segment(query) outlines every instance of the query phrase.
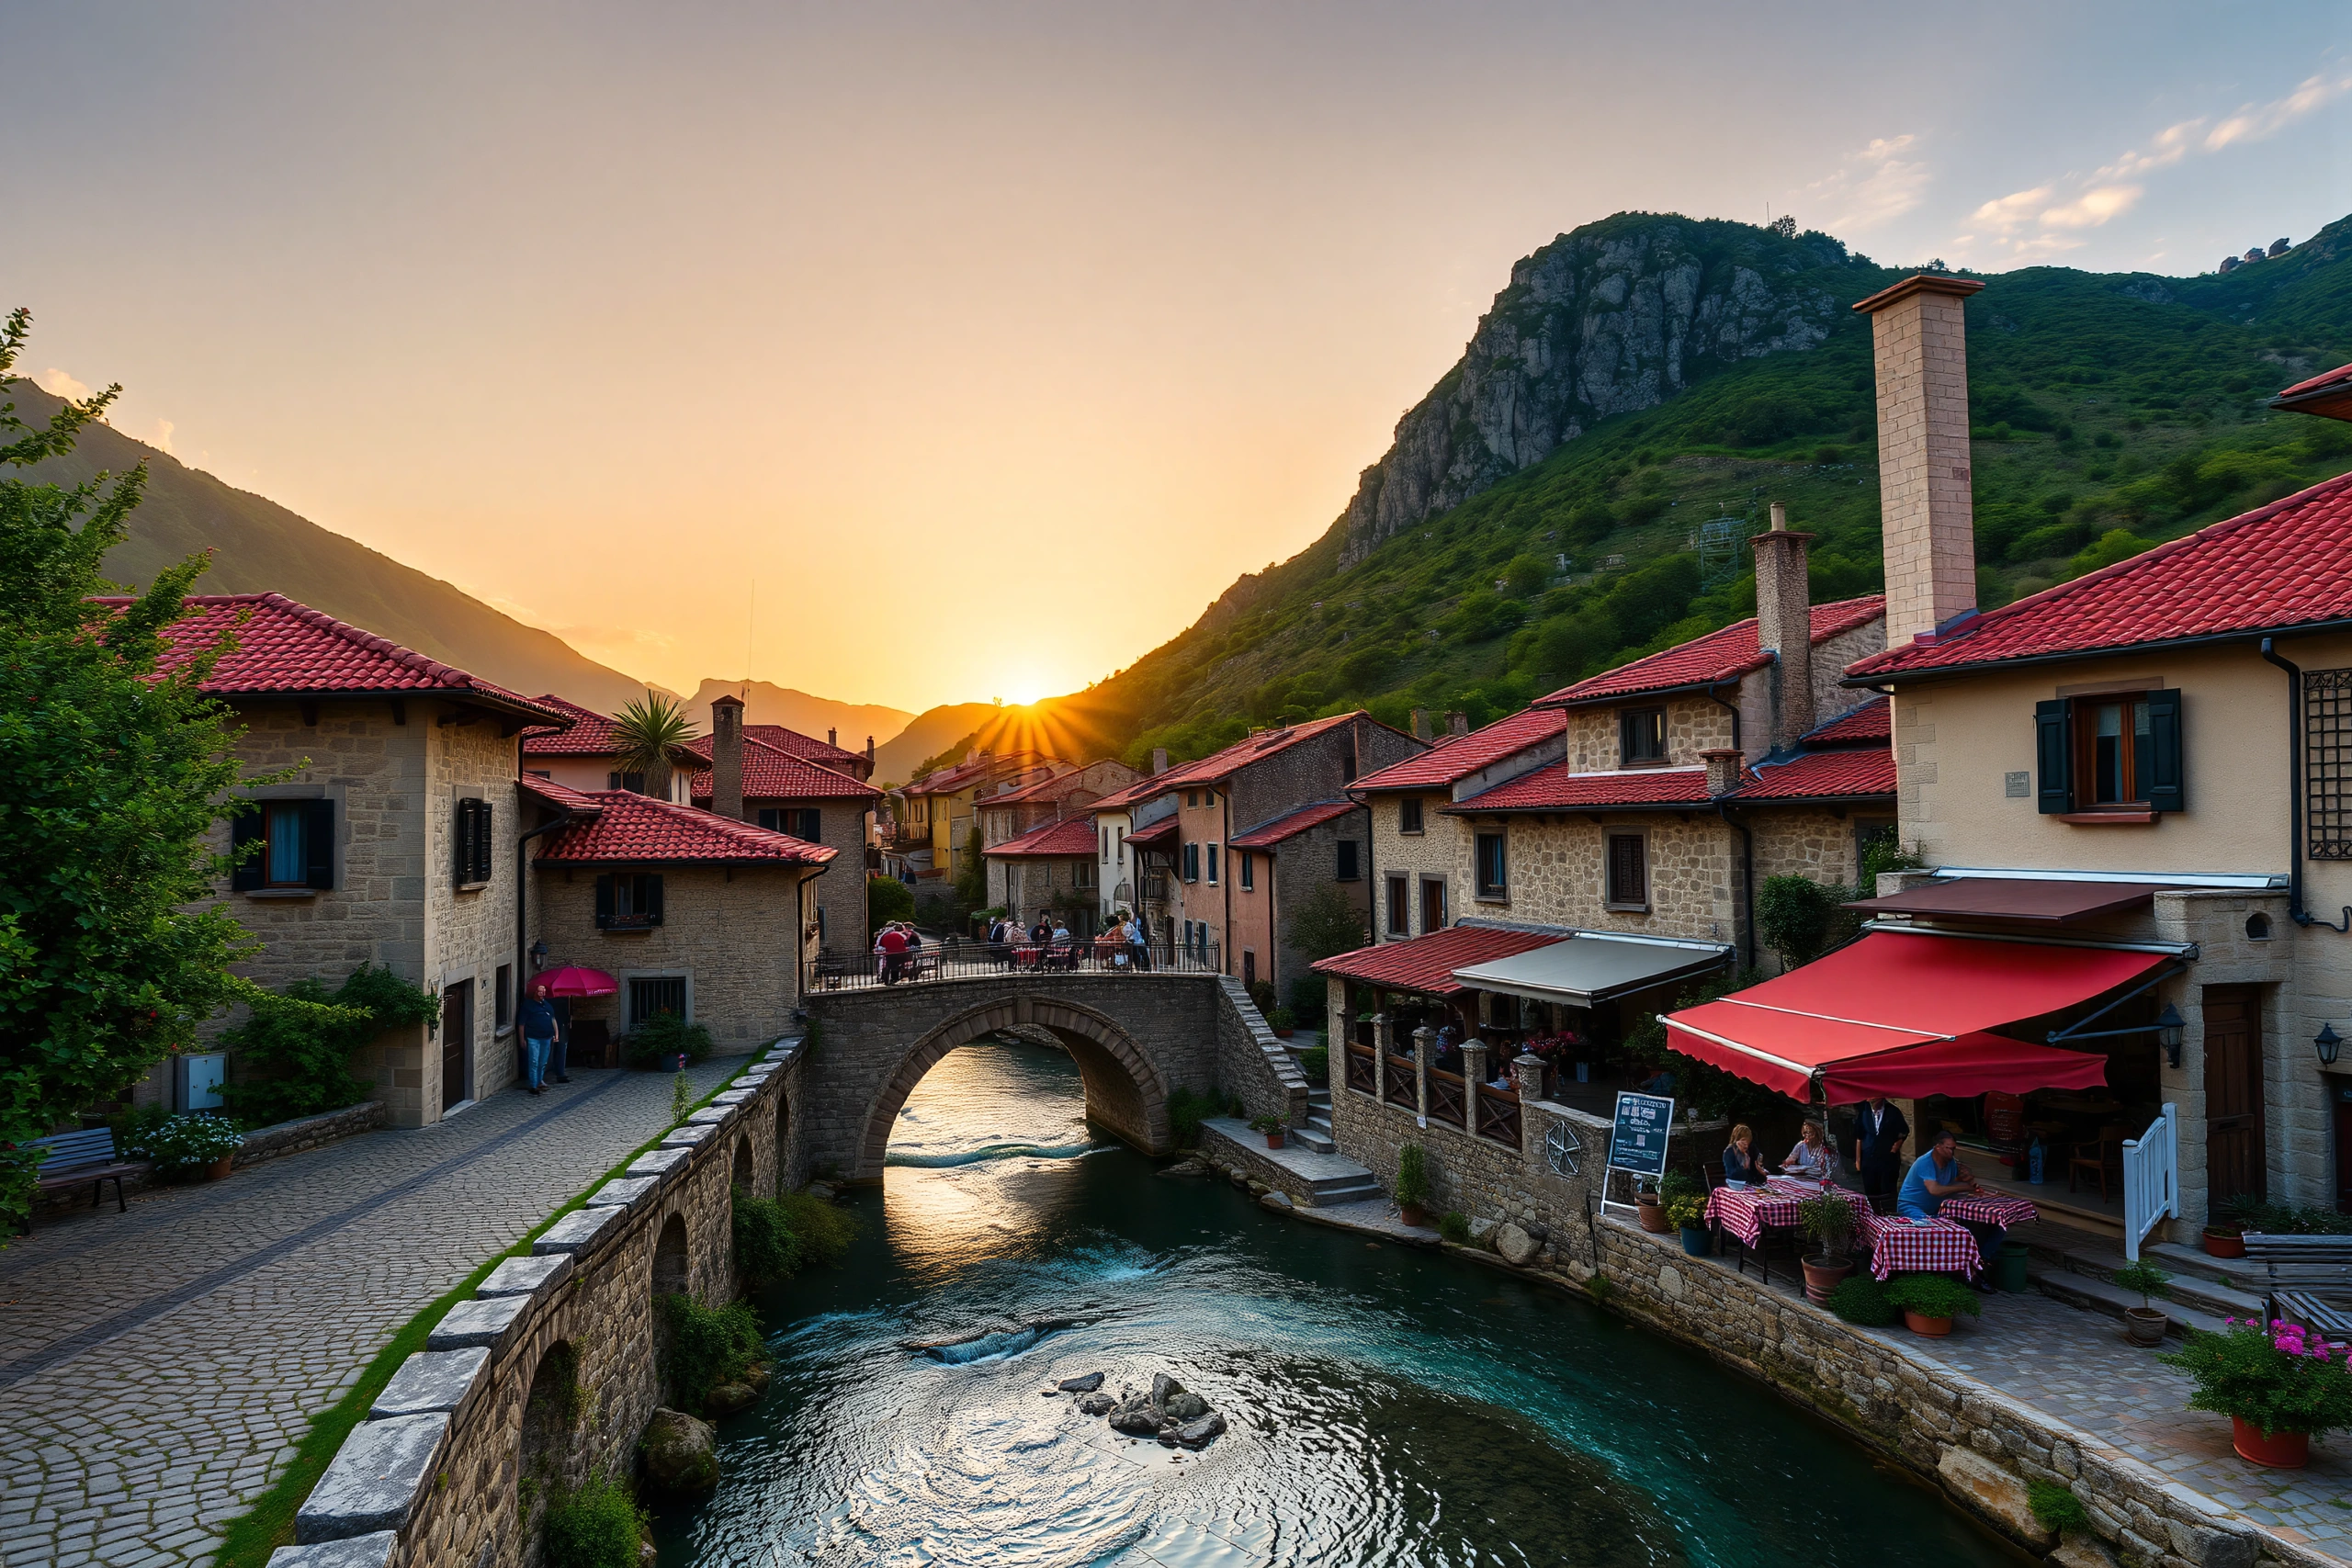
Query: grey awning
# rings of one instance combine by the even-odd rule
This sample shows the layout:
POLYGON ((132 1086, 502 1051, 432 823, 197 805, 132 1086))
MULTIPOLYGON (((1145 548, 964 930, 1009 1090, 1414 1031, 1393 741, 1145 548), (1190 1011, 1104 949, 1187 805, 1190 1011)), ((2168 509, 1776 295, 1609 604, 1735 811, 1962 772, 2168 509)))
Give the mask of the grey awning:
POLYGON ((1713 969, 1731 957, 1731 948, 1714 944, 1583 933, 1550 945, 1453 970, 1453 978, 1466 987, 1581 1007, 1592 1002, 1713 969))

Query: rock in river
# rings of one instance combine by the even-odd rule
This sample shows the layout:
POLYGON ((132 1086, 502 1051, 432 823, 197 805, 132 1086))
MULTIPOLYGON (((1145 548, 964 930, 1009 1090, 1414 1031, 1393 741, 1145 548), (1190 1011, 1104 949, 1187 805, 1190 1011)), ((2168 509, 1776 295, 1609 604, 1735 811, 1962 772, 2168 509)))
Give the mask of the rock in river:
POLYGON ((1221 1414, 1212 1411, 1196 1419, 1180 1426, 1175 1434, 1178 1442, 1188 1448, 1197 1449, 1204 1446, 1226 1430, 1226 1421, 1221 1414))
POLYGON ((1115 1430, 1131 1435, 1143 1437, 1157 1436, 1162 1418, 1148 1403, 1131 1402, 1118 1406, 1110 1413, 1109 1424, 1115 1430))
POLYGON ((1181 1424, 1195 1420, 1206 1414, 1209 1409, 1206 1401, 1197 1393, 1182 1392, 1172 1395, 1167 1402, 1165 1407, 1168 1416, 1181 1424))
POLYGON ((685 1413, 662 1407, 654 1412, 639 1441, 648 1475, 662 1488, 674 1492, 709 1491, 719 1478, 715 1451, 715 1427, 685 1413))
POLYGON ((1061 1380, 1057 1386, 1060 1392, 1080 1394, 1091 1393, 1099 1390, 1104 1379, 1104 1373, 1097 1371, 1084 1376, 1061 1380))
POLYGON ((1164 1409, 1170 1398, 1185 1392, 1182 1384, 1167 1373, 1154 1374, 1149 1402, 1155 1406, 1164 1409))
POLYGON ((1515 1266, 1524 1267, 1536 1256, 1540 1243, 1525 1230, 1514 1223, 1505 1222, 1495 1229, 1491 1238, 1495 1251, 1508 1262, 1515 1266))
POLYGON ((1117 1403, 1112 1395, 1097 1393, 1080 1399, 1077 1403, 1077 1408, 1083 1414, 1090 1416, 1104 1415, 1113 1409, 1117 1403))

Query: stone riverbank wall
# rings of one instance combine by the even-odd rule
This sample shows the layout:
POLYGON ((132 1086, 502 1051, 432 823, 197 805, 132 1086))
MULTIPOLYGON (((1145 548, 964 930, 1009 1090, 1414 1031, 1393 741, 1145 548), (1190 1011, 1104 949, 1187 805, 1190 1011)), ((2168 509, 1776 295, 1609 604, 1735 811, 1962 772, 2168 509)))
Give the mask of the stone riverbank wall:
POLYGON ((535 1240, 530 1256, 502 1261, 472 1297, 451 1308, 421 1350, 401 1368, 338 1451, 296 1517, 296 1544, 275 1552, 271 1568, 521 1568, 537 1562, 547 1497, 600 1473, 631 1474, 639 1436, 662 1399, 655 1298, 682 1292, 715 1306, 738 1294, 731 1248, 732 1190, 738 1184, 764 1196, 793 1183, 807 1162, 792 1111, 804 1063, 797 1040, 775 1047, 706 1107, 535 1240))

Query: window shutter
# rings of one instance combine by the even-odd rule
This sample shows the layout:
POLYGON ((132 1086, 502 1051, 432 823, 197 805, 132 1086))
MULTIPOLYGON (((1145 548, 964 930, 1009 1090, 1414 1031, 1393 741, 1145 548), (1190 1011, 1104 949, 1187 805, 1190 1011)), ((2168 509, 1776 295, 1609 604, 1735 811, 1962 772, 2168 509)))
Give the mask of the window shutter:
POLYGON ((477 842, 479 850, 478 879, 486 883, 492 880, 495 842, 494 827, 494 806, 490 800, 479 802, 477 842))
POLYGON ((624 774, 617 771, 608 773, 608 784, 607 787, 609 791, 617 792, 622 790, 624 786, 624 774))
POLYGON ((2147 693, 2153 766, 2147 802, 2154 810, 2176 813, 2186 809, 2185 771, 2180 692, 2176 688, 2147 693))
MULTIPOLYGON (((232 818, 231 828, 231 849, 233 857, 250 845, 266 840, 265 807, 256 805, 254 809, 232 818)), ((232 872, 231 891, 253 891, 265 886, 266 870, 264 863, 266 852, 266 847, 244 854, 232 872)))
POLYGON ((332 799, 322 799, 306 803, 305 833, 306 885, 313 889, 333 890, 334 886, 335 804, 332 799))
POLYGON ((2038 702, 2035 708, 2036 749, 2039 785, 2036 807, 2041 814, 2059 814, 2072 811, 2071 769, 2067 730, 2068 703, 2063 699, 2038 702))
POLYGON ((807 808, 800 812, 803 830, 797 836, 811 843, 821 842, 821 814, 819 808, 807 808))
POLYGON ((595 905, 594 924, 598 930, 609 929, 613 921, 615 910, 615 877, 612 874, 599 874, 595 880, 595 905))
POLYGON ((461 886, 469 880, 474 856, 472 840, 474 822, 470 800, 460 798, 455 801, 452 824, 453 881, 461 886))
POLYGON ((646 907, 644 912, 645 923, 656 926, 663 924, 663 898, 662 875, 655 874, 645 876, 646 907))

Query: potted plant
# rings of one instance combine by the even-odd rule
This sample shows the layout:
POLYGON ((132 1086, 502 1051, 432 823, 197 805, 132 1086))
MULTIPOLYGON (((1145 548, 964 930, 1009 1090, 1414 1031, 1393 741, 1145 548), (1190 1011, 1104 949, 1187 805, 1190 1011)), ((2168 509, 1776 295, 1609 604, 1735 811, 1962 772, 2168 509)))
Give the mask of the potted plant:
POLYGON ((1426 1224, 1425 1205, 1430 1193, 1425 1150, 1417 1143, 1407 1143, 1400 1149, 1397 1173, 1394 1190, 1402 1220, 1408 1225, 1418 1227, 1426 1224))
POLYGON ((1903 1314, 1907 1328, 1924 1337, 1942 1337, 1950 1334, 1956 1315, 1981 1315, 1981 1307, 1974 1292, 1950 1275, 1922 1272, 1901 1275, 1889 1281, 1884 1292, 1886 1301, 1903 1314))
POLYGON ((1666 1234, 1670 1227, 1665 1216, 1664 1200, 1660 1191, 1656 1187, 1642 1187, 1636 1192, 1636 1212, 1641 1229, 1651 1234, 1666 1234))
POLYGON ((1264 1135, 1267 1147, 1271 1150, 1280 1150, 1283 1145, 1283 1134, 1286 1124, 1283 1117, 1272 1113, 1265 1113, 1253 1118, 1249 1124, 1264 1135))
POLYGON ((2244 1258, 2245 1251, 2243 1236, 2245 1231, 2262 1224, 2261 1213, 2267 1206, 2263 1200, 2245 1193, 2223 1201, 2215 1216, 2202 1229, 2200 1239, 2204 1249, 2211 1256, 2224 1258, 2244 1258))
POLYGON ((225 1118, 199 1113, 168 1116, 143 1131, 126 1153, 152 1163, 161 1178, 176 1180, 223 1179, 232 1172, 235 1155, 243 1145, 243 1134, 225 1118))
POLYGON ((2328 1351, 2326 1341, 2282 1320, 2232 1319, 2222 1333, 2191 1330, 2182 1349, 2160 1355, 2158 1359, 2188 1373, 2197 1384, 2188 1406, 2226 1416, 2233 1419, 2234 1450, 2250 1462, 2280 1468, 2301 1468, 2307 1461, 2310 1437, 2352 1427, 2352 1375, 2328 1351))
POLYGON ((1704 1219, 1705 1201, 1694 1194, 1683 1194, 1664 1204, 1666 1223, 1679 1230, 1685 1253, 1695 1258, 1709 1255, 1711 1238, 1704 1219))
POLYGON ((1276 1006, 1266 1017, 1269 1027, 1278 1038, 1288 1039, 1294 1036, 1295 1026, 1295 1019, 1291 1010, 1285 1007, 1276 1006))
POLYGON ((2165 1296, 2170 1276, 2167 1272, 2143 1260, 2128 1264, 2111 1274, 2112 1282, 2141 1296, 2141 1306, 2125 1309, 2124 1314, 2128 1337, 2136 1344, 2151 1346, 2163 1342, 2169 1323, 2165 1313, 2152 1306, 2152 1298, 2165 1296))
POLYGON ((1845 1255, 1856 1224, 1852 1209, 1842 1197, 1826 1191, 1799 1203, 1800 1228, 1813 1249, 1800 1259, 1807 1299, 1816 1304, 1826 1305, 1831 1292, 1852 1269, 1852 1260, 1845 1255))

